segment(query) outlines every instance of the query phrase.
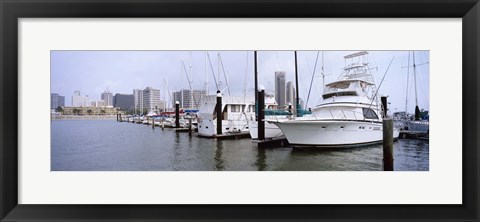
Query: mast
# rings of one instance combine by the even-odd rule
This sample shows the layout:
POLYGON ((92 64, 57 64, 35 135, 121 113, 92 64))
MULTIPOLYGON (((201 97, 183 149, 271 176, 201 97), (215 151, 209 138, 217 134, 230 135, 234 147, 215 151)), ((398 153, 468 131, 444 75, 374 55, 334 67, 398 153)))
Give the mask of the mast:
POLYGON ((409 77, 409 70, 410 64, 409 66, 410 58, 410 54, 408 51, 408 55, 407 70, 407 80, 406 95, 405 111, 406 113, 408 109, 408 93, 409 77))
POLYGON ((415 94, 415 101, 416 105, 415 110, 415 120, 420 120, 420 111, 418 105, 417 87, 416 80, 416 69, 415 56, 414 51, 412 52, 413 56, 413 66, 414 78, 415 94))
POLYGON ((192 54, 190 50, 189 55, 190 53, 189 62, 190 79, 189 81, 190 89, 190 95, 191 107, 189 108, 193 109, 194 105, 193 92, 193 88, 191 86, 192 81, 193 83, 192 74, 192 54))
POLYGON ((298 79, 298 75, 297 58, 297 51, 294 51, 295 59, 295 73, 296 89, 296 108, 295 108, 297 116, 298 118, 299 114, 298 110, 299 108, 299 96, 298 79))
POLYGON ((254 51, 254 70, 255 90, 255 111, 256 121, 258 121, 258 109, 257 105, 258 101, 258 80, 257 63, 257 51, 254 51))
POLYGON ((325 85, 325 80, 324 76, 325 78, 324 71, 324 51, 322 51, 322 65, 321 69, 322 79, 322 87, 326 86, 325 85))
MULTIPOLYGON (((183 104, 184 106, 183 101, 183 81, 182 68, 182 64, 180 64, 180 67, 181 71, 180 69, 181 74, 180 72, 181 76, 181 90, 180 88, 181 92, 181 107, 183 110, 183 104)), ((183 61, 182 62, 183 64, 183 61)))

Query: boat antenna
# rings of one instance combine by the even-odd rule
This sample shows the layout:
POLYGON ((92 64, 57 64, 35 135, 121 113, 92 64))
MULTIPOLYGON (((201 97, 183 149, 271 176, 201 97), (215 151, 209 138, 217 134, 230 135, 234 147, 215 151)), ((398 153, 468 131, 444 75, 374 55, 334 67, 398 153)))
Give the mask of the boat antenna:
POLYGON ((226 86, 228 90, 229 95, 231 95, 229 86, 228 81, 224 67, 222 58, 221 57, 220 52, 218 55, 220 64, 223 72, 224 77, 226 82, 226 86))
POLYGON ((207 51, 207 55, 210 66, 212 73, 212 74, 214 78, 215 83, 217 91, 219 91, 219 88, 218 83, 216 79, 213 67, 211 61, 211 59, 208 52, 207 51))
POLYGON ((378 91, 380 88, 386 75, 387 74, 390 67, 395 57, 396 56, 393 56, 383 76, 378 88, 377 89, 368 108, 370 109, 371 106, 373 102, 377 96, 378 91))
MULTIPOLYGON (((308 107, 308 104, 310 95, 313 82, 315 74, 317 64, 319 55, 319 51, 317 51, 317 53, 314 67, 311 80, 309 89, 307 98, 306 102, 305 107, 308 107)), ((323 54, 322 52, 322 56, 323 58, 323 54)))

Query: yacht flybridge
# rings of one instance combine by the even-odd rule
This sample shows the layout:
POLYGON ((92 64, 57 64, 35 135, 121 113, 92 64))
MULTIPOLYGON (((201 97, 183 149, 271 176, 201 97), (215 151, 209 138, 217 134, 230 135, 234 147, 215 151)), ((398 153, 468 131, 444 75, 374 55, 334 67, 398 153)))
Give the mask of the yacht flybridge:
MULTIPOLYGON (((266 120, 270 123, 277 125, 283 132, 290 144, 294 145, 303 146, 336 147, 345 147, 363 145, 380 142, 383 140, 382 124, 382 107, 377 95, 377 88, 369 67, 367 58, 368 52, 363 51, 345 56, 345 66, 338 80, 325 85, 322 100, 317 106, 312 109, 312 114, 289 119, 277 120, 266 120)), ((394 137, 398 137, 398 131, 394 129, 394 137)))

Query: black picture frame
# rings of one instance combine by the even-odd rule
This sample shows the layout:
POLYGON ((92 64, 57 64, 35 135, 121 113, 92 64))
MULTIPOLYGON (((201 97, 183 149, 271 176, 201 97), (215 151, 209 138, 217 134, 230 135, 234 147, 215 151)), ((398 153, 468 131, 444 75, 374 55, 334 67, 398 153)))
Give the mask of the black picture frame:
MULTIPOLYGON (((129 0, 110 1, 106 0, 95 1, 89 0, 15 0, 0 0, 1 59, 0 95, 0 221, 119 221, 150 221, 154 220, 165 221, 215 220, 220 221, 361 221, 479 221, 479 151, 478 129, 479 93, 479 27, 480 6, 477 0, 296 0, 196 0, 145 0, 141 1, 129 0), (265 18, 288 17, 286 18, 301 17, 305 18, 322 17, 338 18, 342 17, 399 18, 462 18, 463 70, 462 76, 463 168, 463 204, 459 205, 30 205, 18 204, 18 107, 18 18, 53 18, 69 18, 84 17, 88 18, 155 17, 254 17, 265 18)), ((459 121, 452 115, 452 119, 447 121, 459 121)))

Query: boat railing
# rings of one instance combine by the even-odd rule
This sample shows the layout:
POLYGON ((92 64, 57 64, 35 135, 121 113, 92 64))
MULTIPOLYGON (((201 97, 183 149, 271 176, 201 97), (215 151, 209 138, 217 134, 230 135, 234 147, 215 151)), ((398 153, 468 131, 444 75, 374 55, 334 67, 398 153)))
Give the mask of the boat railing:
MULTIPOLYGON (((328 108, 328 114, 330 114, 330 116, 326 118, 329 118, 333 120, 350 120, 365 121, 372 120, 364 117, 363 112, 362 112, 350 110, 335 110, 335 112, 332 112, 332 109, 328 108)), ((325 120, 326 115, 319 116, 314 113, 312 113, 311 116, 316 120, 325 120)))

